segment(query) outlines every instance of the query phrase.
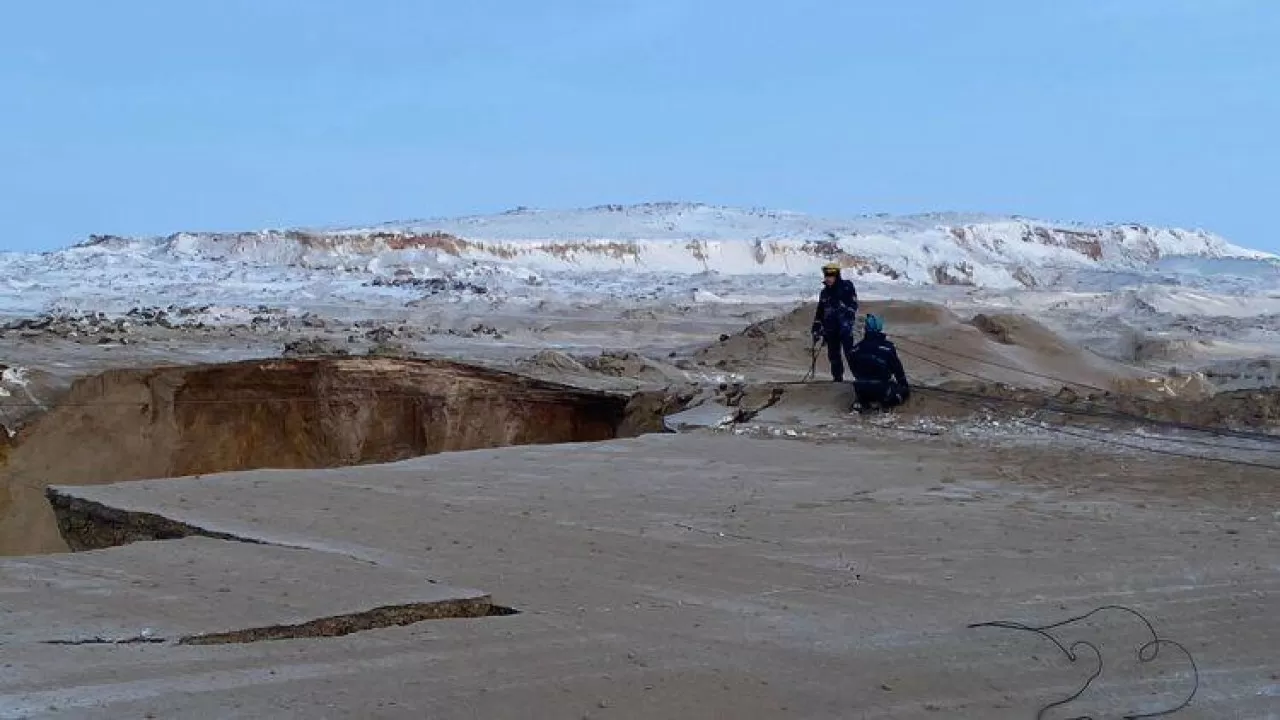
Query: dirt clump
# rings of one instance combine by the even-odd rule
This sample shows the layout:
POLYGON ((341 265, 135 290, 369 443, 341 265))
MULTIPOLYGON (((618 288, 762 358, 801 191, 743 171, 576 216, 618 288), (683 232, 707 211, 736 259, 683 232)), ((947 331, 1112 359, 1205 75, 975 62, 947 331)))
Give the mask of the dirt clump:
POLYGON ((289 358, 294 357, 310 357, 343 356, 351 354, 348 349, 326 338, 303 338, 285 343, 282 353, 283 357, 289 358))
POLYGON ((346 358, 276 360, 111 371, 77 381, 62 404, 33 422, 17 439, 0 474, 0 554, 23 554, 63 550, 42 491, 49 484, 98 484, 137 479, 177 477, 256 468, 322 468, 392 461, 438 452, 525 444, 604 440, 616 437, 629 399, 625 395, 580 389, 450 361, 346 358))
POLYGON ((619 437, 632 437, 644 434, 665 432, 664 419, 689 407, 703 392, 694 385, 654 391, 641 391, 633 395, 626 408, 624 419, 618 430, 619 437))
POLYGON ((1212 351, 1216 343, 1210 340, 1187 338, 1153 337, 1147 336, 1138 338, 1134 341, 1132 350, 1134 361, 1142 363, 1195 362, 1212 351))

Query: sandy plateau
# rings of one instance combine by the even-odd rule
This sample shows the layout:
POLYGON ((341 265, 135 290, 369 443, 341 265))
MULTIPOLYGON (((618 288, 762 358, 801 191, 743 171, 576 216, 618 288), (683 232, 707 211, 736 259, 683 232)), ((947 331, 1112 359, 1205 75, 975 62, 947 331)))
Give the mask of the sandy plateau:
POLYGON ((1240 312, 1245 295, 1205 295, 1198 314, 1177 305, 1196 293, 1141 286, 1097 290, 860 283, 866 310, 883 316, 917 390, 906 407, 884 414, 851 413, 851 387, 830 382, 824 356, 807 339, 816 283, 785 278, 769 293, 762 278, 732 280, 709 274, 593 298, 562 293, 500 301, 471 290, 339 307, 236 304, 11 313, 0 335, 0 651, 0 717, 419 718, 1034 718, 1041 707, 1073 695, 1103 663, 1086 692, 1048 717, 1118 717, 1176 709, 1171 718, 1280 718, 1280 391, 1274 388, 1276 314, 1240 312), (1075 662, 1041 634, 975 624, 997 620, 1044 625, 1112 607, 1055 631, 1075 662))

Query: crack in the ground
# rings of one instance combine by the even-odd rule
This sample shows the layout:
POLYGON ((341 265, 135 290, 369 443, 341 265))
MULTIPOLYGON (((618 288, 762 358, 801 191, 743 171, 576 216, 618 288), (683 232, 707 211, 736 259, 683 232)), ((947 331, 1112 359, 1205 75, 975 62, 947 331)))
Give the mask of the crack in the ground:
POLYGON ((60 533, 72 551, 98 550, 126 545, 134 542, 183 539, 192 536, 261 545, 268 545, 298 549, 311 549, 282 543, 272 542, 203 528, 152 513, 119 509, 64 493, 53 487, 47 487, 46 497, 55 513, 60 533))
MULTIPOLYGON (((404 603, 330 616, 293 624, 280 624, 183 636, 172 641, 148 634, 114 639, 100 636, 90 638, 48 640, 45 644, 68 645, 109 645, 146 643, 151 644, 204 645, 249 643, 276 640, 338 637, 364 631, 408 625, 431 620, 477 618, 518 614, 518 610, 493 604, 489 594, 470 598, 404 603)), ((45 494, 54 510, 60 530, 67 544, 75 551, 107 549, 137 542, 173 540, 196 536, 219 540, 319 552, 325 551, 211 530, 152 513, 119 509, 71 495, 49 486, 45 494)), ((372 560, 353 558, 376 565, 372 560)))
MULTIPOLYGON (((116 508, 94 501, 85 499, 51 486, 45 489, 46 500, 53 510, 63 540, 73 552, 108 549, 138 542, 177 540, 192 537, 202 537, 219 540, 299 550, 329 553, 373 566, 385 566, 387 557, 376 559, 369 554, 307 544, 296 544, 210 529, 149 512, 116 508)), ((427 583, 437 584, 438 580, 425 577, 427 583)))
POLYGON ((43 644, 60 645, 106 645, 129 644, 160 644, 169 642, 164 638, 144 634, 140 635, 114 639, 100 636, 74 640, 53 640, 43 641, 43 644))
POLYGON ((154 644, 200 645, 237 644, 279 640, 339 637, 364 631, 409 625, 432 620, 453 619, 469 619, 520 614, 516 609, 493 604, 487 596, 475 598, 404 604, 380 607, 369 610, 325 617, 297 624, 282 624, 228 631, 182 636, 175 641, 146 634, 117 638, 98 636, 81 639, 59 639, 43 641, 43 644, 80 646, 87 645, 154 644))
POLYGON ((178 645, 202 645, 248 643, 278 640, 336 637, 369 630, 409 625, 424 621, 446 619, 465 619, 514 614, 518 612, 509 608, 494 606, 487 597, 469 599, 416 603, 381 607, 366 611, 327 617, 297 624, 284 624, 183 637, 178 641, 178 645))

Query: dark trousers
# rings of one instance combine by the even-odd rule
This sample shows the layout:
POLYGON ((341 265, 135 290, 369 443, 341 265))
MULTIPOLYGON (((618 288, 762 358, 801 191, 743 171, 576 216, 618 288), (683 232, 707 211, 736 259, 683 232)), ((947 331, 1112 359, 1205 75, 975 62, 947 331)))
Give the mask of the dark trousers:
POLYGON ((833 379, 837 382, 842 381, 844 373, 844 363, 841 355, 852 366, 852 351, 854 343, 852 331, 840 329, 833 332, 828 331, 824 336, 827 349, 827 354, 833 379))
POLYGON ((892 380, 854 380, 854 387, 858 403, 866 410, 874 406, 886 409, 900 405, 909 397, 909 390, 891 379, 892 380))

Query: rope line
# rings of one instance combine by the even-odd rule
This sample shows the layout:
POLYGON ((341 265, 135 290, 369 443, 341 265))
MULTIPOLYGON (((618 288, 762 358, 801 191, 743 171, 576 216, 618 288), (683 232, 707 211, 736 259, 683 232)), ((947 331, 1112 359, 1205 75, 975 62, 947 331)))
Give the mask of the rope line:
MULTIPOLYGON (((1086 417, 1113 417, 1105 412, 1093 412, 1086 410, 1073 410, 1069 408, 1055 407, 1050 404, 1035 406, 1028 402, 959 390, 922 386, 916 389, 924 392, 961 397, 968 399, 1020 405, 1065 415, 1074 415, 1086 417)), ((1169 442, 1177 442, 1188 445, 1280 456, 1280 448, 1225 444, 1221 442, 1191 437, 1153 436, 1132 435, 1134 436, 1169 442)))
MULTIPOLYGON (((1135 402, 1146 402, 1142 398, 1113 392, 1106 389, 1008 365, 994 361, 940 348, 906 336, 900 339, 939 353, 1048 380, 1067 386, 1074 385, 1107 394, 1118 398, 1135 402)), ((1140 420, 1144 422, 1193 431, 1210 432, 1227 436, 1274 441, 1280 441, 1280 436, 1265 433, 1215 428, 1173 421, 1166 421, 1117 410, 1104 411, 1114 416, 1140 420)), ((989 382, 993 381, 903 350, 904 354, 938 365, 950 371, 976 378, 989 382)), ((1033 391, 1051 397, 1042 391, 1033 391)))
MULTIPOLYGON (((1260 469, 1280 470, 1280 466, 1252 461, 1186 453, 1122 442, 1111 438, 1103 438, 1070 432, 1064 428, 1048 425, 1044 425, 1042 429, 1114 446, 1144 451, 1167 456, 1206 461, 1260 469)), ((940 394, 1020 404, 1031 406, 1030 404, 1007 398, 1002 398, 941 388, 922 386, 919 390, 940 394)), ((1253 452, 1275 452, 1273 448, 1245 448, 1237 446, 1211 444, 1211 446, 1229 450, 1253 452)), ((1069 415, 1091 415, 1088 411, 1075 410, 1063 408, 1054 411, 1069 415)), ((1194 438, 1169 438, 1167 442, 1187 444, 1198 444, 1194 438)), ((904 353, 927 362, 933 362, 926 358, 920 358, 904 351, 904 353)), ((979 379, 990 383, 990 380, 974 375, 979 379)), ((1205 432, 1214 432, 1207 428, 1205 432)))
MULTIPOLYGON (((1183 423, 1175 423, 1118 411, 1091 410, 1063 407, 1043 407, 1065 415, 1087 416, 1113 419, 1120 418, 1148 425, 1173 428, 1225 437, 1275 443, 1280 441, 1280 436, 1215 428, 1183 423)), ((1062 428, 1046 425, 1042 429, 1104 444, 1173 457, 1262 469, 1280 471, 1280 466, 1244 460, 1186 453, 1134 444, 1072 432, 1062 428)), ((1259 453, 1271 453, 1280 452, 1278 448, 1261 448, 1215 443, 1194 438, 1160 438, 1166 442, 1206 446, 1223 449, 1259 453)), ((942 394, 1036 407, 1030 403, 1013 399, 934 387, 920 386, 915 389, 942 394)), ((967 376, 988 384, 998 384, 991 379, 979 374, 959 369, 945 363, 902 349, 901 353, 915 359, 930 363, 955 373, 967 376)), ((936 352, 956 355, 983 364, 1021 371, 1020 369, 983 359, 960 355, 944 349, 925 345, 936 352)), ((1025 371, 1029 374, 1069 385, 1076 383, 1040 373, 1025 371)), ((1050 403, 1061 402, 1045 391, 1029 389, 1028 392, 1042 396, 1050 403)), ((811 384, 808 380, 797 383, 789 382, 777 383, 782 385, 811 384)), ((911 338, 904 338, 909 342, 918 342, 911 338)))
MULTIPOLYGON (((920 386, 915 389, 925 392, 963 397, 969 399, 1033 407, 1059 414, 1101 418, 1134 420, 1155 426, 1162 425, 1156 421, 1143 421, 1142 417, 1100 410, 1074 408, 1061 404, 1055 405, 1056 398, 1046 393, 1032 390, 1027 391, 1046 397, 1045 405, 1037 406, 1023 400, 960 390, 926 386, 920 386)), ((1236 445, 1195 438, 1156 438, 1158 439, 1181 442, 1185 444, 1269 454, 1280 454, 1280 447, 1263 447, 1236 445)), ((1255 440, 1259 442, 1272 441, 1280 441, 1280 437, 1268 435, 1255 440)), ((1211 434, 1217 434, 1217 429, 1209 427, 1198 427, 1194 429, 1211 434)), ((934 362, 926 358, 920 358, 903 350, 903 354, 928 362, 934 362)), ((1254 440, 1254 438, 1236 438, 1233 434, 1226 437, 1244 440, 1254 440)))

